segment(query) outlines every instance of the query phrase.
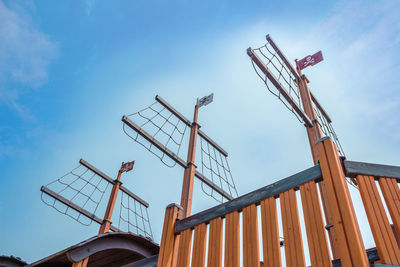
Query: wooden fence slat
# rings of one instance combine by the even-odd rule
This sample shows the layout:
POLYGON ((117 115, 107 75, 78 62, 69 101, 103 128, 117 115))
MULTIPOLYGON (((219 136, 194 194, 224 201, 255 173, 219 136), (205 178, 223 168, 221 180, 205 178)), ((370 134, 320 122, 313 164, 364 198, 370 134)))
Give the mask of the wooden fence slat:
POLYGON ((257 208, 255 204, 243 208, 243 267, 250 267, 259 266, 260 264, 259 252, 258 229, 257 208))
POLYGON ((192 235, 192 229, 185 229, 180 235, 177 263, 177 266, 184 267, 188 267, 190 262, 191 251, 192 235))
POLYGON ((78 262, 74 262, 72 265, 72 267, 86 267, 88 263, 89 259, 89 257, 86 258, 78 262))
POLYGON ((228 213, 235 211, 239 211, 252 204, 257 204, 266 198, 275 196, 283 192, 307 182, 314 180, 321 180, 322 176, 320 166, 317 165, 274 183, 258 189, 227 202, 203 211, 178 221, 176 224, 175 231, 176 234, 188 228, 192 228, 201 223, 207 223, 212 219, 225 216, 228 213))
POLYGON ((282 216, 282 220, 284 236, 284 242, 285 254, 286 262, 287 266, 298 266, 305 267, 305 260, 299 219, 298 210, 295 192, 293 189, 287 191, 280 195, 281 210, 282 216))
POLYGON ((329 255, 329 249, 325 232, 324 223, 322 215, 321 208, 316 185, 315 182, 310 182, 300 186, 300 190, 305 223, 310 255, 312 267, 323 266, 321 267, 329 266, 333 266, 329 255))
POLYGON ((219 217, 210 221, 209 228, 210 233, 209 235, 208 256, 207 266, 210 267, 218 267, 222 266, 222 233, 223 235, 222 219, 219 217))
POLYGON ((236 210, 235 212, 228 213, 225 218, 225 247, 224 266, 236 267, 240 267, 240 227, 239 214, 236 210))
POLYGON ((194 227, 194 238, 193 247, 192 262, 191 266, 194 267, 201 267, 205 266, 206 251, 207 231, 207 224, 203 223, 194 227))
POLYGON ((335 232, 337 239, 341 261, 343 266, 353 266, 368 267, 369 264, 360 232, 358 224, 346 182, 346 179, 343 171, 338 153, 336 148, 332 141, 328 136, 319 140, 317 143, 318 154, 328 199, 328 204, 331 210, 334 222, 335 232))
POLYGON ((366 211, 370 227, 372 231, 379 255, 381 260, 386 261, 390 258, 389 253, 386 248, 385 239, 382 234, 381 229, 379 225, 379 218, 377 218, 375 212, 374 213, 375 208, 373 203, 375 199, 372 192, 372 196, 367 184, 367 178, 364 178, 364 176, 357 176, 356 180, 359 188, 364 207, 366 211))
POLYGON ((269 267, 281 267, 280 238, 279 233, 278 218, 276 205, 276 201, 274 197, 271 197, 261 201, 261 212, 262 228, 263 250, 263 258, 264 266, 269 267))
POLYGON ((385 238, 388 238, 386 245, 389 250, 392 259, 390 264, 396 264, 396 265, 400 264, 400 250, 394 233, 383 205, 382 200, 378 191, 375 181, 374 177, 369 177, 370 188, 374 191, 372 191, 375 197, 375 205, 376 209, 375 212, 378 211, 380 212, 380 219, 379 217, 380 222, 381 230, 386 232, 385 238))
POLYGON ((162 236, 160 245, 160 249, 157 267, 168 267, 172 265, 175 249, 176 251, 176 239, 179 239, 175 235, 174 231, 175 225, 176 219, 177 221, 179 211, 183 209, 175 204, 170 204, 166 209, 163 228, 162 236))
POLYGON ((381 261, 386 264, 400 264, 400 250, 389 222, 382 202, 373 176, 368 176, 360 175, 356 178, 359 185, 360 192, 374 238, 381 261))
POLYGON ((382 194, 385 200, 388 209, 392 219, 394 226, 394 228, 398 236, 400 235, 400 190, 396 179, 392 178, 390 178, 382 177, 378 179, 381 188, 382 194))

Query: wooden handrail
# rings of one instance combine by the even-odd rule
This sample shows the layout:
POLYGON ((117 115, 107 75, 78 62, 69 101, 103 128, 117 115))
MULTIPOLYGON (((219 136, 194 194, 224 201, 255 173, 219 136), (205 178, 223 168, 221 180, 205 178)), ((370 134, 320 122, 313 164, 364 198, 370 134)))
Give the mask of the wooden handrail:
POLYGON ((241 211, 243 208, 253 204, 259 205, 261 201, 269 197, 276 197, 281 193, 293 188, 296 189, 301 185, 314 180, 318 182, 323 178, 319 164, 310 168, 274 183, 266 186, 242 196, 191 216, 183 219, 176 222, 175 229, 175 235, 186 229, 191 228, 202 223, 207 223, 211 220, 219 217, 223 217, 227 214, 233 211, 241 211))
POLYGON ((345 160, 344 162, 344 166, 346 171, 346 175, 347 177, 356 178, 357 175, 369 175, 377 177, 387 177, 396 178, 399 182, 400 178, 400 167, 398 166, 387 165, 377 164, 362 162, 351 161, 345 160))
POLYGON ((204 266, 206 262, 210 265, 217 266, 240 266, 241 260, 244 267, 259 266, 261 260, 267 265, 282 266, 282 256, 279 244, 283 233, 286 265, 305 266, 305 249, 302 242, 304 235, 301 228, 300 220, 303 216, 309 253, 312 266, 356 266, 368 267, 370 262, 376 262, 379 253, 380 264, 400 265, 400 249, 396 233, 400 233, 400 189, 398 185, 400 178, 400 167, 341 160, 334 144, 330 138, 322 138, 316 144, 319 156, 319 164, 289 177, 212 208, 183 219, 179 207, 173 205, 167 207, 161 244, 162 257, 158 262, 158 267, 175 267, 204 266), (346 174, 357 181, 372 233, 377 246, 372 256, 365 248, 351 197, 346 180, 346 174), (327 204, 332 212, 333 224, 325 225, 317 184, 324 183, 327 196, 327 204), (337 260, 332 261, 326 231, 326 227, 334 227, 339 248, 337 260), (298 210, 299 195, 301 200, 302 214, 298 210), (384 210, 383 201, 387 204, 388 212, 384 210), (278 220, 281 220, 282 231, 279 230, 278 220), (389 214, 393 221, 393 226, 390 225, 389 214), (378 186, 384 199, 379 195, 378 186), (278 209, 282 212, 278 218, 278 209), (279 198, 279 208, 276 207, 279 198))

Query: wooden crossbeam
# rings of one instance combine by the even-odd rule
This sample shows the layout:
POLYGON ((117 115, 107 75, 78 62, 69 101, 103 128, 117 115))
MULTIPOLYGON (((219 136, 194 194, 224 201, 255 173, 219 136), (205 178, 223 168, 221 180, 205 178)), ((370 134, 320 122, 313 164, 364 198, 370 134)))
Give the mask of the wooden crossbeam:
POLYGON ((250 48, 246 50, 248 55, 249 55, 252 60, 258 67, 267 77, 277 89, 286 100, 293 108, 296 113, 300 116, 308 128, 314 127, 313 126, 313 124, 311 120, 289 94, 287 91, 281 84, 275 76, 267 67, 261 60, 255 52, 250 48))
MULTIPOLYGON (((91 220, 95 221, 96 223, 101 224, 103 223, 103 220, 98 217, 94 214, 81 207, 77 205, 65 198, 48 188, 44 186, 42 186, 40 190, 44 193, 59 201, 63 204, 69 207, 83 215, 91 220)), ((121 230, 111 225, 110 229, 114 232, 121 232, 121 230)))
POLYGON ((355 178, 359 174, 375 176, 376 177, 387 177, 396 178, 399 182, 400 178, 400 166, 396 166, 377 164, 362 162, 351 161, 345 160, 344 165, 347 177, 355 178))
POLYGON ((256 190, 227 202, 188 217, 181 220, 176 223, 175 234, 177 234, 186 229, 191 228, 201 223, 207 223, 211 220, 219 217, 223 217, 227 214, 234 211, 240 211, 244 208, 252 204, 258 205, 263 200, 269 197, 274 197, 292 188, 296 189, 302 184, 312 181, 320 181, 322 177, 320 166, 317 165, 310 168, 274 183, 256 190))
MULTIPOLYGON (((122 121, 129 127, 135 131, 169 157, 181 166, 181 167, 186 168, 188 167, 186 161, 185 161, 169 149, 154 138, 142 128, 127 117, 123 115, 122 121)), ((234 198, 228 193, 209 179, 197 171, 196 170, 195 176, 200 180, 212 188, 221 195, 229 201, 234 198)), ((200 135, 200 130, 199 133, 200 135)))
MULTIPOLYGON (((110 183, 113 184, 115 184, 115 180, 114 180, 102 172, 92 165, 86 161, 82 159, 79 160, 80 164, 81 164, 110 183)), ((124 186, 120 186, 120 190, 127 194, 127 195, 131 197, 143 205, 147 208, 149 207, 149 204, 144 200, 135 194, 125 187, 124 186)))

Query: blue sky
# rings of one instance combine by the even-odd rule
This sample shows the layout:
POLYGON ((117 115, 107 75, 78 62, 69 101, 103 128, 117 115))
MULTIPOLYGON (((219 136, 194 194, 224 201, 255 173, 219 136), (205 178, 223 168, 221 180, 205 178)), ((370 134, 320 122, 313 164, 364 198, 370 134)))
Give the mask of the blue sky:
MULTIPOLYGON (((123 134, 120 118, 152 103, 155 95, 160 95, 190 119, 196 98, 214 92, 214 102, 201 110, 199 120, 203 130, 229 152, 230 163, 240 195, 312 166, 312 162, 304 127, 266 89, 254 72, 246 53, 246 48, 261 46, 269 32, 291 61, 322 49, 324 62, 304 71, 311 81, 310 87, 333 119, 333 124, 349 159, 354 160, 400 165, 400 87, 398 81, 400 66, 400 1, 280 1, 196 1, 0 1, 0 208, 1 219, 0 254, 19 256, 30 263, 97 234, 97 226, 85 227, 45 206, 40 200, 39 188, 75 167, 80 158, 84 158, 109 175, 114 177, 122 161, 136 159, 135 171, 125 175, 123 181, 125 185, 150 203, 149 213, 156 242, 160 239, 164 210, 169 203, 179 202, 182 171, 179 167, 169 169, 123 134)), ((203 196, 197 184, 195 190, 194 213, 216 204, 203 196)), ((366 225, 364 226, 366 248, 374 245, 366 225)), ((360 200, 353 191, 356 208, 360 200)))

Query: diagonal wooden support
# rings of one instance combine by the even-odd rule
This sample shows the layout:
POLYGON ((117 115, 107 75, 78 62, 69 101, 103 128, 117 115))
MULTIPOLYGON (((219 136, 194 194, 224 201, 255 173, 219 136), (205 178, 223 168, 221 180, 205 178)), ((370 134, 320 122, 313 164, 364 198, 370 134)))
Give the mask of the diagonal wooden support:
POLYGON ((347 186, 345 177, 337 150, 330 137, 324 137, 317 142, 316 146, 320 162, 321 169, 327 197, 327 203, 331 212, 333 220, 333 227, 335 231, 339 254, 343 266, 368 267, 369 264, 360 232, 358 223, 355 214, 349 191, 347 186))

